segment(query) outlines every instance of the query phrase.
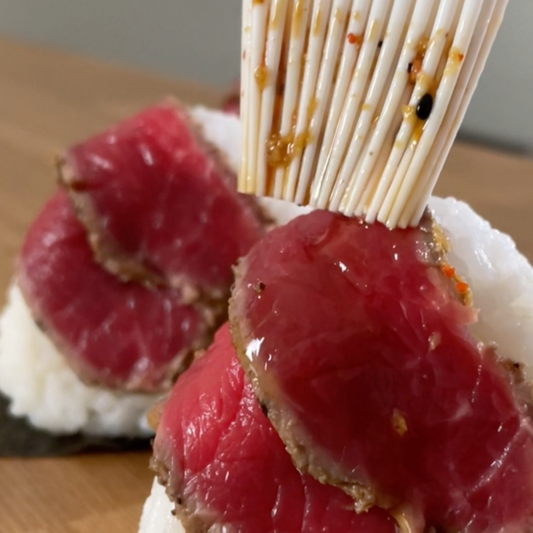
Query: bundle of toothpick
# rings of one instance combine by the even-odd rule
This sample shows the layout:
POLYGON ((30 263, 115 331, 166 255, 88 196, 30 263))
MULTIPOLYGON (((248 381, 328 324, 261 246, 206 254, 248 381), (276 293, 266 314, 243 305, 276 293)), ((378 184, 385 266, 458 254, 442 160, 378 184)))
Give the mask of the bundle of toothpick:
POLYGON ((241 107, 242 129, 242 163, 238 186, 242 192, 273 197, 343 213, 348 216, 363 216, 369 222, 379 221, 393 228, 418 224, 444 164, 481 74, 504 13, 507 0, 243 0, 241 107))

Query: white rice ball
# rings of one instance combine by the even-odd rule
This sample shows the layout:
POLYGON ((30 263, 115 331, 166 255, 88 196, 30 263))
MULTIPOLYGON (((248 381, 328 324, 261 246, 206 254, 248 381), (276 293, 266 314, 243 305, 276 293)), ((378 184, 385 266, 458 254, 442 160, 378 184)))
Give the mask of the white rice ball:
MULTIPOLYGON (((525 364, 526 379, 533 380, 533 281, 533 268, 524 256, 517 251, 514 241, 510 237, 492 228, 489 223, 476 214, 468 205, 453 198, 444 199, 433 197, 429 203, 435 217, 444 229, 450 241, 451 251, 448 256, 449 262, 468 283, 472 290, 476 307, 480 309, 479 322, 472 327, 472 332, 480 341, 495 343, 501 355, 525 364)), ((183 529, 180 522, 171 513, 173 506, 163 488, 156 481, 144 506, 139 533, 182 533, 183 529)), ((283 219, 287 221, 306 211, 294 211, 294 207, 286 209, 283 219)), ((283 212, 284 206, 280 204, 274 207, 283 212)))
MULTIPOLYGON (((11 400, 10 411, 13 416, 27 417, 33 426, 58 434, 72 434, 80 431, 87 434, 113 437, 118 436, 149 436, 153 433, 147 425, 146 413, 159 396, 151 394, 140 394, 112 391, 98 387, 85 385, 77 376, 53 344, 37 326, 19 288, 14 284, 9 291, 8 302, 0 318, 0 391, 11 400)), ((237 173, 239 161, 239 119, 221 112, 201 107, 191 109, 192 118, 200 125, 206 138, 220 150, 233 170, 237 173)), ((264 198, 263 206, 279 225, 309 210, 285 202, 264 198)))
POLYGON ((59 434, 72 434, 80 431, 92 435, 111 436, 148 436, 152 433, 146 422, 146 413, 157 399, 157 395, 124 393, 93 386, 88 386, 81 382, 62 355, 44 333, 37 326, 18 286, 14 283, 9 291, 7 304, 0 318, 0 391, 11 400, 10 409, 11 414, 18 417, 27 417, 35 427, 59 434))
POLYGON ((154 479, 150 495, 144 504, 139 527, 139 533, 184 533, 184 529, 180 522, 176 517, 172 515, 173 505, 165 492, 165 488, 158 483, 157 479, 154 479))

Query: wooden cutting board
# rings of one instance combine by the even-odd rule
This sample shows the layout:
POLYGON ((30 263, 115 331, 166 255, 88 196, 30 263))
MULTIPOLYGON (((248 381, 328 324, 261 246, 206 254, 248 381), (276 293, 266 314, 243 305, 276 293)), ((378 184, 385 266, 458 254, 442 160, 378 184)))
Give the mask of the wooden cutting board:
MULTIPOLYGON (((0 290, 3 294, 12 274, 12 264, 25 230, 55 186, 52 157, 64 147, 172 93, 190 103, 202 103, 217 106, 223 93, 190 83, 175 81, 16 43, 0 41, 0 290)), ((148 454, 136 454, 83 456, 64 459, 29 460, 0 459, 0 533, 135 533, 143 502, 149 492, 152 476, 147 467, 148 454)), ((529 234, 533 223, 533 161, 465 145, 457 145, 451 155, 438 189, 440 195, 453 195, 466 200, 497 227, 512 235, 529 258, 533 258, 533 237, 529 234)))
POLYGON ((115 455, 89 456, 61 459, 25 460, 0 459, 0 532, 7 533, 136 533, 143 501, 149 494, 152 476, 147 467, 148 453, 115 455))

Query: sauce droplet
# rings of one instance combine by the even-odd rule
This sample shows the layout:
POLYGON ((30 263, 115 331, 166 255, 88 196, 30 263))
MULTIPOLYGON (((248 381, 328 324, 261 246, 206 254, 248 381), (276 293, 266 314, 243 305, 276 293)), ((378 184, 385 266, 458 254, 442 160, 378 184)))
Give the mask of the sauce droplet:
POLYGON ((362 43, 362 37, 354 34, 355 33, 348 33, 347 38, 347 39, 350 44, 354 44, 361 45, 362 43))
POLYGON ((420 100, 417 105, 416 110, 416 114, 419 119, 424 121, 428 119, 431 113, 433 106, 433 99, 434 101, 432 94, 426 93, 420 100))
POLYGON ((444 265, 442 268, 443 273, 449 278, 453 278, 455 275, 455 270, 452 266, 448 265, 444 265))
POLYGON ((456 288, 459 294, 464 295, 469 291, 469 287, 466 283, 462 282, 458 282, 456 286, 456 288))

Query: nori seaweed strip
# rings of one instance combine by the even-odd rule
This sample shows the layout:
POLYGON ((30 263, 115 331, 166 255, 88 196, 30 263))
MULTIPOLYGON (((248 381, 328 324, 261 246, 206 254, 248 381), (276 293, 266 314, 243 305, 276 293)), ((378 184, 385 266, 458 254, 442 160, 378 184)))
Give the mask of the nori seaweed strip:
POLYGON ((31 426, 25 418, 15 418, 8 413, 9 402, 4 396, 0 395, 0 457, 26 458, 49 457, 57 457, 89 452, 94 453, 146 450, 150 450, 150 438, 111 438, 87 436, 81 433, 65 436, 57 436, 42 430, 38 430, 31 426))

